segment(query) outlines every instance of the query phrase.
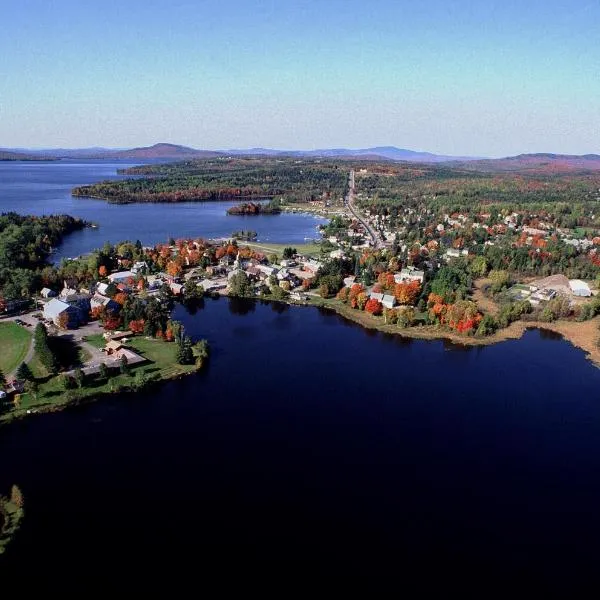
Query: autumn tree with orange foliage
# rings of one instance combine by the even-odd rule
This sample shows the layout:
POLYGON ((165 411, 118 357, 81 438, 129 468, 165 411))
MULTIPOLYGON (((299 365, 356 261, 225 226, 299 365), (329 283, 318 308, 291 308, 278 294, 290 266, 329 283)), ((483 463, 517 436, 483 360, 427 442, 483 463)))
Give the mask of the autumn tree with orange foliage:
POLYGON ((122 306, 124 305, 126 301, 128 296, 123 292, 119 292, 114 296, 113 300, 122 306))
POLYGON ((394 274, 390 272, 383 272, 379 274, 377 281, 378 285, 381 286, 382 290, 390 290, 394 289, 395 281, 394 274))
POLYGON ((336 298, 344 303, 347 303, 349 298, 350 288, 346 287, 342 287, 339 291, 336 297, 336 298))
POLYGON ((180 275, 182 271, 182 266, 177 262, 179 261, 168 261, 166 270, 169 275, 173 277, 176 277, 180 275))
POLYGON ((100 277, 106 277, 107 275, 107 270, 106 266, 102 265, 98 268, 98 273, 100 277))
POLYGON ((354 283, 349 291, 348 300, 352 308, 358 308, 358 296, 366 290, 362 284, 354 283))
POLYGON ((460 300, 455 303, 447 306, 444 321, 450 327, 461 333, 466 333, 477 328, 477 327, 483 316, 478 311, 477 306, 474 302, 467 300, 460 300))
POLYGON ((90 312, 90 315, 93 320, 98 320, 102 321, 104 319, 106 311, 104 306, 97 306, 93 308, 92 308, 90 312))
POLYGON ((415 304, 420 292, 420 285, 419 281, 410 281, 406 282, 402 282, 395 285, 394 290, 394 295, 398 303, 402 305, 413 305, 415 304))

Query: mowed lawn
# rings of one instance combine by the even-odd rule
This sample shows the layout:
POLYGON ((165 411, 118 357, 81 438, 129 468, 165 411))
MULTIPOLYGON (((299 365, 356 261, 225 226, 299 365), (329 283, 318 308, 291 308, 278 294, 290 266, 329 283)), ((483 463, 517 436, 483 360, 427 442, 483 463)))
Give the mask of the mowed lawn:
POLYGON ((23 327, 13 322, 0 323, 0 369, 5 376, 13 372, 20 364, 24 359, 29 349, 31 340, 31 333, 23 327))

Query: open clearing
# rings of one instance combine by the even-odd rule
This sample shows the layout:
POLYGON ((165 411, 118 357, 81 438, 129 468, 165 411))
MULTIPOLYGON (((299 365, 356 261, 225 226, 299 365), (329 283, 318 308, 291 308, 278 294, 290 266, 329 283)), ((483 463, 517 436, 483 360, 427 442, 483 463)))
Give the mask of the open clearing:
POLYGON ((29 349, 31 341, 31 334, 23 327, 13 322, 0 323, 0 369, 5 376, 13 372, 20 364, 24 359, 29 349))

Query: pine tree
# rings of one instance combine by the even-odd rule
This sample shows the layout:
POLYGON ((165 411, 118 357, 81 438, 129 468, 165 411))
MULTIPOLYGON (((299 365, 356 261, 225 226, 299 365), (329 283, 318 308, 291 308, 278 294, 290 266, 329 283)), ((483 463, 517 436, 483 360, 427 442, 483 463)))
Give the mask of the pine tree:
POLYGON ((16 372, 16 379, 23 381, 32 381, 34 378, 32 373, 30 369, 25 362, 21 363, 16 372))
POLYGON ((129 369, 127 355, 123 354, 120 360, 120 370, 121 374, 127 374, 129 373, 129 369))

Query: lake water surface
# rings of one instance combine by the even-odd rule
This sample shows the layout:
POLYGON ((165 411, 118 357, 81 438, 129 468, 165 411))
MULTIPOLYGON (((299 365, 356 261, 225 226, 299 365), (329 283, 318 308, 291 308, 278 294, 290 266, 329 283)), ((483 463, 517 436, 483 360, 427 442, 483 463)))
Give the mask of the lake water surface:
POLYGON ((0 430, 0 491, 18 481, 27 499, 26 522, 0 565, 8 577, 26 572, 78 575, 106 581, 119 576, 146 584, 156 576, 201 585, 285 580, 285 589, 324 576, 344 581, 363 576, 400 585, 420 575, 444 585, 448 573, 470 580, 487 575, 485 590, 521 571, 546 582, 594 572, 600 555, 600 372, 576 349, 557 336, 531 330, 523 338, 483 348, 459 347, 439 341, 413 341, 364 330, 326 311, 224 299, 210 300, 193 316, 179 306, 175 315, 194 337, 207 337, 213 354, 205 371, 139 395, 120 395, 93 405, 35 419, 0 430))
POLYGON ((100 200, 73 198, 70 193, 73 187, 100 181, 124 178, 117 174, 117 169, 131 167, 141 162, 91 160, 87 161, 66 160, 47 162, 0 162, 0 212, 14 211, 23 214, 43 215, 52 214, 68 214, 86 219, 99 225, 98 229, 88 229, 68 235, 53 257, 56 262, 65 257, 75 257, 102 246, 105 241, 115 242, 138 239, 148 245, 166 241, 170 238, 195 237, 213 238, 230 236, 233 231, 252 229, 257 232, 262 242, 300 244, 307 238, 318 238, 317 226, 327 221, 310 215, 285 213, 278 215, 244 216, 227 216, 226 211, 232 202, 207 202, 164 204, 139 204, 117 205, 100 200))

